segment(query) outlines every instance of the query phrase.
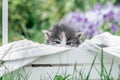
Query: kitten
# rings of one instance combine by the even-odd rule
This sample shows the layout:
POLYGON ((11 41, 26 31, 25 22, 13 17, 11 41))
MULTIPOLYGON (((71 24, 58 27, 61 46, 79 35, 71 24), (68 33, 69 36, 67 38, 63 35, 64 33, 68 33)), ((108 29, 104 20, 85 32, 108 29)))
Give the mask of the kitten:
POLYGON ((67 25, 63 24, 57 24, 59 25, 55 25, 52 29, 48 30, 44 30, 44 34, 45 33, 47 37, 46 44, 58 46, 61 46, 68 47, 66 46, 71 47, 77 47, 81 44, 80 43, 79 39, 81 35, 81 32, 78 32, 71 27, 67 25))

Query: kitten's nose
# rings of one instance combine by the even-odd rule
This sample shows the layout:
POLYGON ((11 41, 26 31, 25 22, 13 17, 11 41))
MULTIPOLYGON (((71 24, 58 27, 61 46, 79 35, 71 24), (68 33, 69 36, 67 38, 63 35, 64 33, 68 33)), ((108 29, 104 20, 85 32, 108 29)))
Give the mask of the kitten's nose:
POLYGON ((66 47, 66 45, 60 45, 60 47, 66 47))
POLYGON ((61 47, 66 47, 66 43, 64 42, 62 42, 61 45, 61 47))

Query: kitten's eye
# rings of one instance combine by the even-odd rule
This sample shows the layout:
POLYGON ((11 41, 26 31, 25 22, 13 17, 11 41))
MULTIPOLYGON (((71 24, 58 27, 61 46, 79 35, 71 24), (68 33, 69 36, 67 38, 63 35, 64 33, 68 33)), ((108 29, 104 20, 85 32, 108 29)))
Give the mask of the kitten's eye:
POLYGON ((71 45, 73 43, 71 42, 67 42, 66 45, 71 45))
POLYGON ((60 44, 60 41, 56 40, 55 42, 56 44, 60 44))

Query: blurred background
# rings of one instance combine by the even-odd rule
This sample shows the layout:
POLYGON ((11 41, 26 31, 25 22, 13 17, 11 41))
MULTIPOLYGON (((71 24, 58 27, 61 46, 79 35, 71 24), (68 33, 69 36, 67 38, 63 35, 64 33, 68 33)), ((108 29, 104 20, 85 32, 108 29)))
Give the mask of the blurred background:
MULTIPOLYGON (((58 23, 66 23, 72 25, 79 30, 84 32, 88 37, 86 38, 91 38, 95 35, 105 31, 108 31, 113 34, 120 35, 120 22, 120 0, 9 0, 9 42, 26 38, 40 43, 44 43, 45 38, 43 32, 42 34, 42 30, 51 28, 54 25, 58 23)), ((2 0, 0 0, 0 43, 1 45, 2 33, 2 10, 2 0)))

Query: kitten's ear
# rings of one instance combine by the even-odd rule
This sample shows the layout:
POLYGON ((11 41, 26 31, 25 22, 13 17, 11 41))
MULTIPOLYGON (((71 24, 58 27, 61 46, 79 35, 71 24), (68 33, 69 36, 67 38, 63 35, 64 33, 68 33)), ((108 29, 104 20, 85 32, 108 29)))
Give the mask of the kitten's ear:
POLYGON ((50 37, 52 33, 50 30, 42 30, 42 32, 47 36, 45 37, 50 37))
POLYGON ((80 38, 82 36, 83 32, 76 32, 76 34, 75 35, 80 38))

